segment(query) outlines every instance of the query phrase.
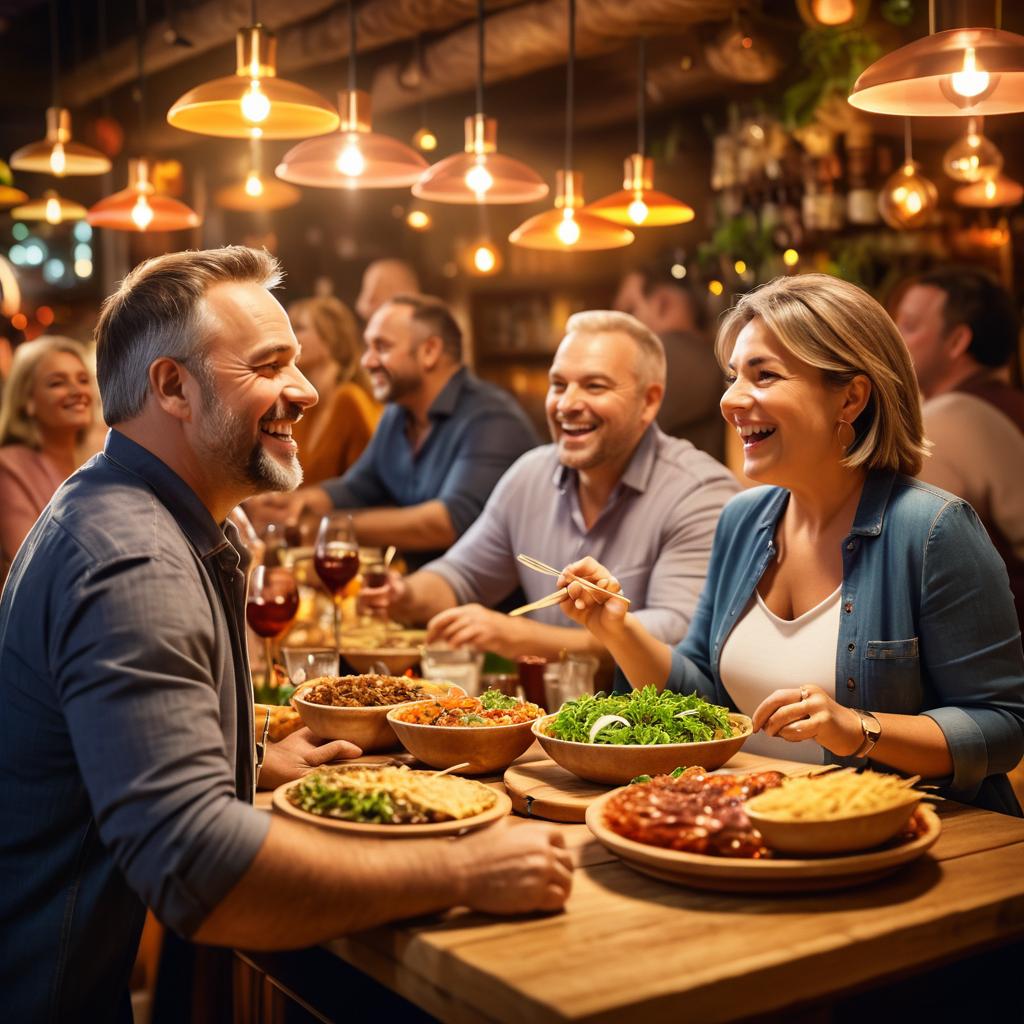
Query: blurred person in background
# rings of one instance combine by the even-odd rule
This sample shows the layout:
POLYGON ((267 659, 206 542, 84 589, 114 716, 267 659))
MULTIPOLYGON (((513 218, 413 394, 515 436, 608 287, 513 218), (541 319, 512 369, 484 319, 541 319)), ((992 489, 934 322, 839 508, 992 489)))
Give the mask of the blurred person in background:
POLYGON ((84 457, 82 445, 94 419, 94 381, 84 348, 72 339, 58 336, 46 336, 21 344, 15 352, 0 408, 0 580, 4 579, 11 560, 33 524, 61 483, 80 465, 84 457))
POLYGON ((657 419, 658 426, 667 434, 685 439, 720 461, 724 461, 724 432, 718 404, 722 389, 722 374, 714 355, 713 347, 706 335, 707 318, 705 309, 685 280, 673 277, 667 262, 663 265, 655 264, 627 273, 620 283, 614 304, 615 309, 632 315, 661 338, 667 360, 667 378, 665 398, 657 419))
POLYGON ((988 273, 977 268, 942 268, 914 279, 902 294, 895 317, 911 355, 922 394, 925 435, 933 444, 930 458, 925 458, 920 478, 964 498, 974 507, 1006 564, 1020 622, 1024 629, 1024 392, 1009 383, 1009 366, 1018 347, 1020 320, 1009 293, 988 273))
POLYGON ((298 366, 319 393, 319 402, 293 427, 293 438, 299 447, 306 484, 312 484, 344 474, 361 455, 374 431, 382 410, 368 393, 368 380, 360 365, 362 346, 355 318, 348 308, 334 296, 302 299, 290 305, 288 312, 300 349, 298 366))
POLYGON ((420 293, 420 282, 415 269, 405 261, 395 258, 383 258, 371 262, 364 271, 358 296, 355 303, 355 311, 366 323, 382 305, 398 295, 414 295, 420 293))
POLYGON ((362 456, 345 475, 289 494, 265 494, 247 503, 247 511, 258 530, 272 523, 290 527, 305 515, 319 517, 336 508, 351 511, 359 544, 371 546, 396 545, 414 569, 447 550, 476 521, 499 478, 519 456, 538 443, 528 418, 512 396, 496 385, 477 379, 463 362, 462 334, 447 305, 432 297, 399 295, 379 308, 366 327, 362 367, 367 371, 375 399, 388 403, 377 429, 362 456))

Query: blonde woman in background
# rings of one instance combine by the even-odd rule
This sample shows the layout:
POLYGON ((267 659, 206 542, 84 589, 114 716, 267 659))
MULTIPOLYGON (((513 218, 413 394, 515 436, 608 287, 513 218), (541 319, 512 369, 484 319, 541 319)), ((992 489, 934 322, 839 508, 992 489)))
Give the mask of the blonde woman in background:
POLYGON ((354 316, 344 304, 334 297, 300 299, 289 307, 288 313, 301 350, 297 365, 318 391, 320 401, 294 426, 293 435, 298 447, 306 485, 343 475, 362 453, 374 431, 381 412, 380 406, 370 396, 360 364, 362 345, 354 316))
POLYGON ((84 461, 82 445, 93 422, 95 385, 84 348, 72 339, 58 336, 46 336, 24 343, 16 349, 0 407, 0 579, 4 578, 16 551, 60 484, 84 461))

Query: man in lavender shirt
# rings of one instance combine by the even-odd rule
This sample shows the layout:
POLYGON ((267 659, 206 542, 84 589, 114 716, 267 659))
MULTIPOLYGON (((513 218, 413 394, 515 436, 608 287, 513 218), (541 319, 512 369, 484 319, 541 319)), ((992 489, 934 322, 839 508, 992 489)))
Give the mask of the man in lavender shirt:
POLYGON ((591 310, 571 316, 550 370, 546 412, 553 443, 527 452, 502 476, 478 520, 445 555, 405 578, 393 573, 387 586, 364 591, 363 602, 409 622, 429 622, 429 640, 489 650, 508 657, 529 653, 556 658, 561 651, 605 654, 592 635, 567 623, 556 605, 515 619, 490 609, 520 586, 530 602, 554 591, 554 580, 519 565, 515 555, 521 551, 557 567, 589 553, 613 569, 640 620, 658 638, 675 643, 685 635, 704 581, 717 520, 724 504, 740 489, 736 479, 721 464, 685 440, 668 437, 654 423, 665 394, 665 355, 660 339, 629 314, 591 310))

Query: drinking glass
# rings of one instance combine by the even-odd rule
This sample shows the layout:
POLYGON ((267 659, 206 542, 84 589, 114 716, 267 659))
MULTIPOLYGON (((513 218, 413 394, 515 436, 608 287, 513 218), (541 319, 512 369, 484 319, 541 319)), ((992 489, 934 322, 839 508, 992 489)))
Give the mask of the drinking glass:
POLYGON ((359 573, 359 551, 351 515, 341 512, 330 512, 321 519, 314 551, 314 567, 319 577, 332 596, 335 646, 339 651, 341 647, 340 605, 342 593, 348 583, 359 573))
POLYGON ((307 647, 293 647, 283 649, 286 668, 292 684, 297 687, 307 680, 327 676, 337 676, 339 669, 339 652, 331 648, 307 647))
POLYGON ((455 649, 434 647, 430 648, 423 647, 421 651, 421 672, 424 679, 451 682, 463 688, 469 696, 478 696, 480 692, 481 673, 485 654, 468 648, 455 649))
POLYGON ((273 665, 273 640, 284 632, 295 618, 299 604, 299 595, 295 579, 290 570, 277 566, 260 565, 255 568, 250 581, 246 607, 246 620, 255 633, 264 639, 266 664, 265 688, 270 691, 274 686, 273 665))

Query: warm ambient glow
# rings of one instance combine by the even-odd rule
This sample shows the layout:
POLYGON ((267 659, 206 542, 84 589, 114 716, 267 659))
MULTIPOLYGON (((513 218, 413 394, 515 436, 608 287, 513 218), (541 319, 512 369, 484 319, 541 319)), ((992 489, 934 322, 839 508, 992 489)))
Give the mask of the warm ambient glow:
POLYGON ((958 95, 967 98, 973 98, 978 96, 988 88, 990 81, 990 74, 977 66, 975 47, 966 47, 964 54, 962 70, 950 76, 950 82, 953 89, 958 95))
POLYGON ((153 211, 145 195, 140 195, 136 201, 131 211, 130 215, 133 222, 140 231, 145 231, 152 222, 154 215, 153 211))
POLYGON ((708 284, 708 291, 715 296, 719 296, 723 294, 724 290, 724 286, 722 282, 716 279, 712 279, 708 284))
POLYGON ((920 172, 920 167, 915 161, 907 161, 885 182, 879 196, 879 211, 884 221, 891 227, 898 229, 917 228, 927 223, 937 203, 937 191, 935 185, 920 172))
POLYGON ((812 0, 811 10, 815 19, 823 26, 833 27, 845 24, 851 20, 856 13, 855 0, 812 0))
POLYGON ((744 274, 747 270, 747 264, 742 260, 737 260, 734 264, 734 269, 736 274, 740 275, 744 274))
POLYGON ((413 136, 413 144, 421 150, 425 152, 432 152, 438 148, 438 140, 435 133, 426 127, 421 127, 413 136))
POLYGON ((45 219, 49 224, 54 225, 61 223, 62 218, 60 202, 57 198, 52 196, 46 200, 45 213, 45 219))
POLYGON ((482 274, 488 274, 494 271, 497 266, 497 255, 494 249, 487 243, 481 243, 474 249, 473 256, 473 264, 476 270, 482 274))
POLYGON ((431 219, 428 213, 419 209, 414 209, 409 211, 406 217, 406 222, 408 226, 414 230, 420 231, 427 230, 431 224, 431 219))
POLYGON ((629 205, 627 209, 628 216, 633 223, 639 225, 643 224, 647 219, 649 212, 649 207, 645 204, 639 195, 629 205))
POLYGON ((50 157, 50 166, 53 174, 57 176, 63 176, 66 170, 67 161, 64 147, 61 142, 57 142, 54 147, 50 157))
POLYGON ((687 270, 684 264, 679 263, 675 263, 670 267, 670 272, 673 278, 680 280, 684 279, 687 274, 687 270))
POLYGON ((946 174, 955 180, 963 182, 974 182, 995 177, 1003 167, 1003 157, 999 149, 981 133, 976 130, 975 121, 971 118, 967 134, 953 143, 947 150, 943 157, 943 164, 946 174))
POLYGON ((579 241, 581 234, 580 228, 574 217, 574 211, 571 209, 566 209, 562 211, 562 219, 556 229, 556 234, 560 242, 564 245, 569 246, 573 246, 579 241))
POLYGON ((465 174, 465 185, 479 197, 483 197, 494 185, 494 178, 479 159, 465 174))
POLYGON ((261 89, 259 80, 254 79, 250 83, 249 89, 243 94, 240 104, 242 115, 246 120, 255 125, 261 125, 267 118, 271 111, 271 102, 261 89))
POLYGON ((784 264, 788 267, 795 267, 799 261, 799 255, 798 251, 792 248, 784 250, 782 257, 784 264))
POLYGON ((1018 205, 1024 198, 1024 188, 1017 182, 1003 175, 999 175, 995 178, 966 185, 956 190, 953 200, 959 205, 982 208, 1009 207, 1018 205))
POLYGON ((356 178, 363 174, 366 168, 366 161, 360 149, 358 142, 353 139, 347 142, 340 153, 336 162, 337 171, 349 177, 356 178))
POLYGON ((254 198, 262 196, 265 190, 263 183, 255 170, 250 170, 246 178, 244 185, 244 189, 247 195, 254 198))

